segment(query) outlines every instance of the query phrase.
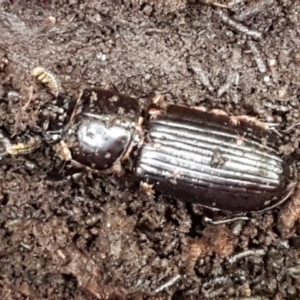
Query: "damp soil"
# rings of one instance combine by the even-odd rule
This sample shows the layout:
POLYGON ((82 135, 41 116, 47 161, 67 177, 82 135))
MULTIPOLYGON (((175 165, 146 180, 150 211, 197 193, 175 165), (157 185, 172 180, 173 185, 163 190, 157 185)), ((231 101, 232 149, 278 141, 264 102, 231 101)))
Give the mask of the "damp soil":
MULTIPOLYGON (((53 100, 53 95, 31 77, 31 70, 39 65, 55 74, 65 88, 65 93, 75 96, 83 86, 113 89, 132 97, 161 94, 171 103, 189 106, 203 106, 222 109, 229 114, 255 116, 266 122, 279 124, 278 132, 299 122, 300 54, 300 5, 295 1, 282 0, 254 1, 233 0, 229 1, 197 1, 203 3, 188 3, 184 1, 80 1, 76 0, 44 1, 1 1, 0 5, 0 111, 1 146, 0 177, 0 299, 299 299, 300 289, 299 192, 286 205, 261 214, 252 214, 227 224, 213 225, 204 221, 205 216, 216 218, 215 214, 163 195, 156 195, 152 200, 129 183, 127 179, 112 176, 102 177, 86 174, 76 180, 67 177, 54 180, 47 175, 58 159, 51 145, 44 145, 33 153, 25 155, 5 155, 5 145, 12 143, 23 143, 39 131, 39 108, 44 102, 53 100)), ((283 155, 290 155, 297 162, 300 128, 296 126, 281 137, 283 155)))

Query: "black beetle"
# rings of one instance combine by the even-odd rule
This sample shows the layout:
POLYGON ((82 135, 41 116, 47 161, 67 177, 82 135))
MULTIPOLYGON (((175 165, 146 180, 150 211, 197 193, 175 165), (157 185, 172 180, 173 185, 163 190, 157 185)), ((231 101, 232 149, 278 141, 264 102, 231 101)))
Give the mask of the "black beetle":
MULTIPOLYGON (((294 187, 292 177, 293 167, 288 158, 279 154, 280 139, 276 133, 266 124, 259 121, 255 118, 246 116, 231 117, 221 110, 206 111, 203 109, 169 105, 159 96, 145 104, 136 99, 110 91, 97 88, 85 88, 76 101, 61 95, 56 96, 57 105, 64 108, 64 114, 57 119, 51 119, 49 130, 55 130, 53 141, 58 143, 57 149, 63 159, 69 161, 78 168, 84 168, 101 173, 116 173, 120 174, 124 171, 131 172, 135 178, 141 182, 143 187, 150 193, 154 190, 175 196, 181 200, 199 204, 212 209, 239 212, 248 212, 269 209, 282 203, 293 193, 294 187)), ((10 150, 20 147, 19 143, 6 149, 8 153, 19 154, 10 150)), ((46 132, 47 140, 52 135, 46 132)))

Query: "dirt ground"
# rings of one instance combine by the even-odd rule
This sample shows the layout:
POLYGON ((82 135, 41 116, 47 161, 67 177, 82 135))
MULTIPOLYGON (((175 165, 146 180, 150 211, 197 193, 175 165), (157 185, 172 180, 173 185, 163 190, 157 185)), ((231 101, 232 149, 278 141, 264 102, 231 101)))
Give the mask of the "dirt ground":
MULTIPOLYGON (((52 148, 46 145, 32 154, 21 156, 4 156, 4 148, 7 141, 18 143, 38 131, 38 112, 42 102, 53 99, 52 95, 35 83, 29 72, 38 65, 49 69, 59 78, 67 93, 75 94, 82 85, 112 88, 133 97, 155 93, 164 95, 169 102, 190 106, 201 105, 223 109, 233 115, 248 114, 272 123, 280 123, 279 131, 299 122, 300 56, 300 5, 297 1, 281 0, 255 1, 251 0, 205 1, 201 3, 187 3, 183 1, 123 1, 85 0, 14 1, 0 0, 0 128, 2 136, 0 162, 0 299, 254 299, 299 299, 300 291, 299 224, 300 196, 298 192, 286 206, 260 214, 254 214, 227 224, 215 225, 204 222, 204 216, 219 218, 210 212, 159 194, 152 201, 124 180, 112 177, 103 178, 88 176, 77 181, 66 178, 54 181, 46 174, 58 162, 52 148)), ((290 154, 297 160, 300 128, 296 127, 282 135, 282 153, 290 154)))

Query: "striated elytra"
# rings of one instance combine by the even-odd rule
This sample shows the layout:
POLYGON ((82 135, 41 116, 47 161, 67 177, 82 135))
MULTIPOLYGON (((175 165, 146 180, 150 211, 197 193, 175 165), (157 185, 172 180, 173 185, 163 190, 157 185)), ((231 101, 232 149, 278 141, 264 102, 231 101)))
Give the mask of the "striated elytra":
POLYGON ((139 178, 153 184, 155 189, 161 192, 173 195, 183 200, 200 204, 215 209, 234 211, 252 211, 261 210, 271 206, 285 198, 290 192, 289 182, 290 172, 289 163, 278 154, 278 140, 276 135, 270 131, 244 121, 236 125, 231 125, 229 116, 221 116, 177 106, 169 106, 165 114, 146 124, 146 128, 151 142, 144 143, 139 152, 137 158, 135 173, 139 178), (154 148, 151 143, 160 144, 160 147, 154 148))

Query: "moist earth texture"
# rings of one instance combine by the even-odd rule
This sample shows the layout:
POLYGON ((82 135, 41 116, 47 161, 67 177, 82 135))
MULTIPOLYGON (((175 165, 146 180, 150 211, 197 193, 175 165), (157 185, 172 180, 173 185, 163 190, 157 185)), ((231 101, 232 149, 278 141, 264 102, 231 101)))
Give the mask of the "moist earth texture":
MULTIPOLYGON (((38 121, 43 104, 52 101, 55 97, 30 74, 38 65, 54 73, 63 92, 73 97, 78 96, 83 87, 99 87, 114 90, 138 99, 162 94, 168 102, 189 107, 200 106, 220 109, 231 115, 249 115, 265 122, 276 124, 280 134, 282 155, 289 155, 296 168, 299 160, 299 141, 300 39, 300 5, 298 1, 277 0, 145 1, 58 0, 40 1, 0 1, 0 263, 0 299, 244 299, 300 299, 300 240, 299 235, 300 195, 297 191, 284 205, 267 212, 244 215, 240 218, 222 213, 215 213, 158 193, 152 198, 145 194, 126 177, 85 175, 75 178, 50 176, 50 170, 65 168, 66 162, 61 161, 51 145, 46 144, 34 152, 26 155, 7 155, 5 151, 7 143, 22 143, 41 130, 38 121), (208 220, 225 218, 237 218, 226 224, 211 224, 208 220)), ((297 183, 297 173, 293 179, 297 183)))

